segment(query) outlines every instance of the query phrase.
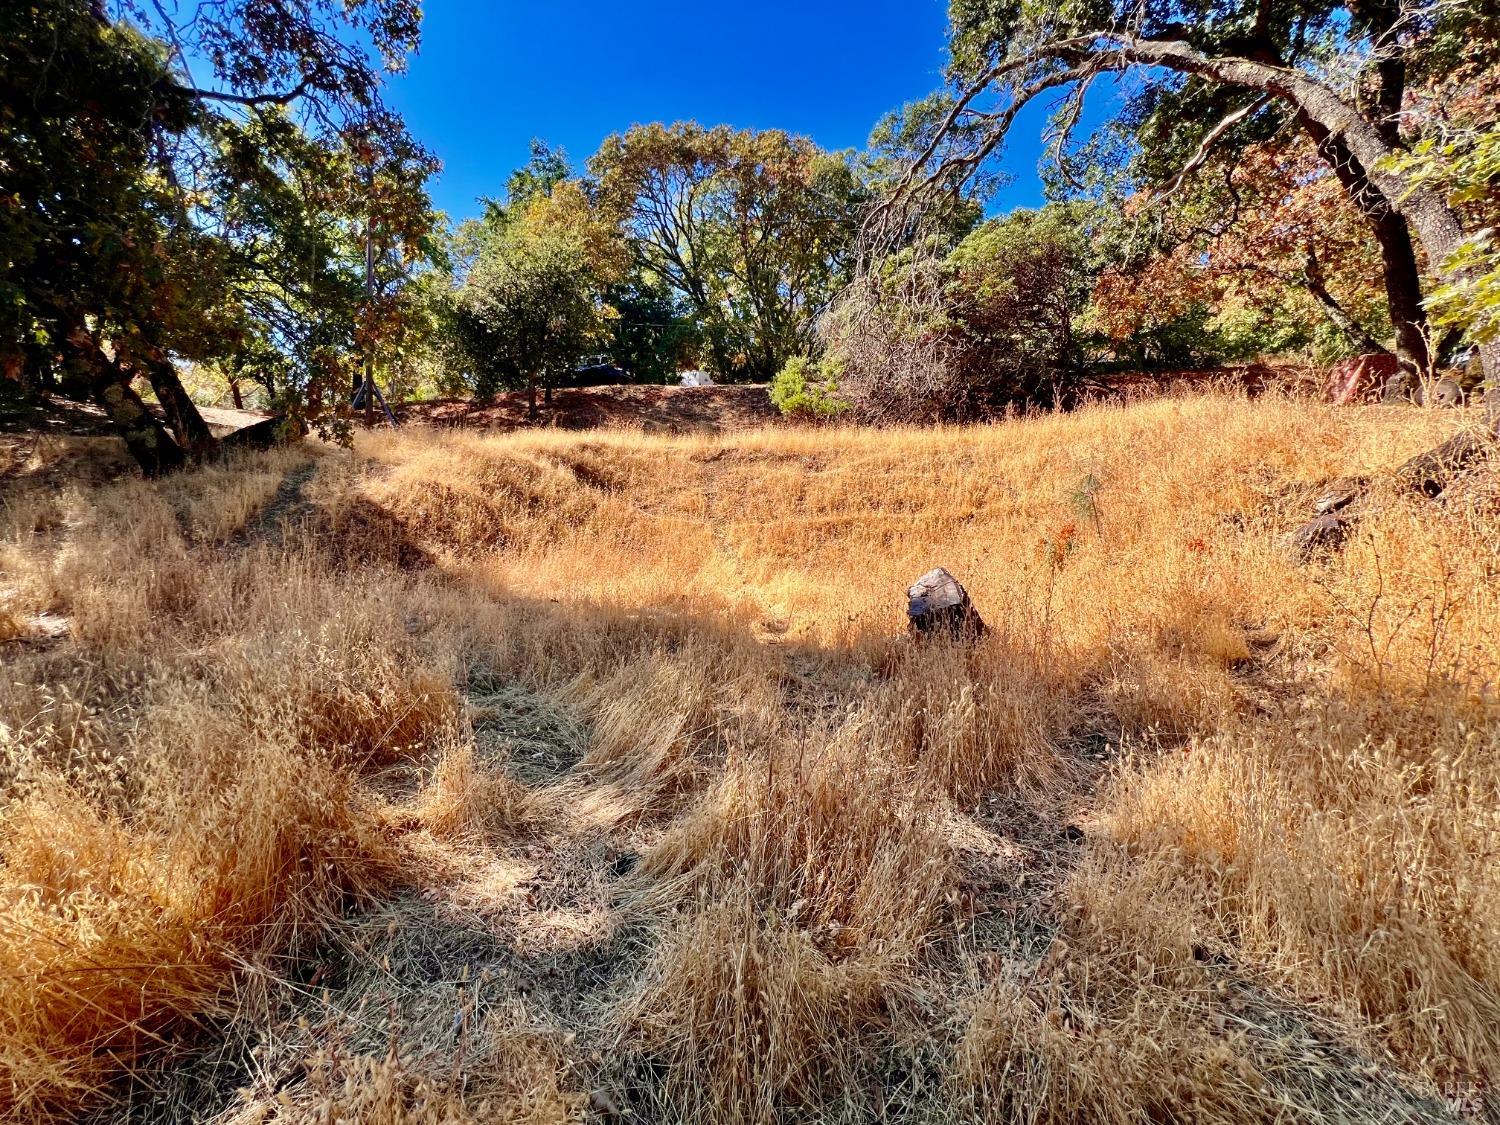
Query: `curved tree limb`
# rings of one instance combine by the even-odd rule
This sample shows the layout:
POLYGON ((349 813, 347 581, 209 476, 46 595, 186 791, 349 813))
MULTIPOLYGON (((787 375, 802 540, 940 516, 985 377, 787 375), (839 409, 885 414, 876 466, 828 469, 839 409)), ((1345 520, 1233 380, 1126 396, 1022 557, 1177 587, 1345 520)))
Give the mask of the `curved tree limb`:
MULTIPOLYGON (((976 83, 955 106, 924 153, 925 158, 914 162, 892 192, 876 207, 864 224, 866 231, 877 229, 893 208, 936 188, 955 177, 968 178, 1003 143, 1017 115, 1035 98, 1050 90, 1091 79, 1102 69, 1094 59, 1084 59, 1078 64, 1046 73, 1015 89, 1010 100, 1003 109, 982 114, 987 123, 984 139, 974 151, 945 158, 921 183, 913 184, 918 172, 936 152, 945 134, 984 88, 976 83)), ((1012 65, 993 68, 987 73, 986 82, 995 80, 1030 64, 1032 60, 1018 60, 1012 65)))
POLYGON ((1269 104, 1272 99, 1269 94, 1262 94, 1243 107, 1228 114, 1206 133, 1197 150, 1174 176, 1167 186, 1150 200, 1153 205, 1163 202, 1179 189, 1186 179, 1206 161, 1214 146, 1239 124, 1269 104))
POLYGON ((268 105, 286 106, 306 92, 312 83, 311 77, 305 77, 296 86, 286 91, 253 95, 242 95, 229 92, 210 90, 187 86, 179 87, 182 91, 195 97, 225 102, 248 107, 256 107, 268 105))
POLYGON ((1324 270, 1313 245, 1310 241, 1305 248, 1305 260, 1301 283, 1320 305, 1325 315, 1349 340, 1366 353, 1389 354, 1389 350, 1369 333, 1342 305, 1327 288, 1324 270))

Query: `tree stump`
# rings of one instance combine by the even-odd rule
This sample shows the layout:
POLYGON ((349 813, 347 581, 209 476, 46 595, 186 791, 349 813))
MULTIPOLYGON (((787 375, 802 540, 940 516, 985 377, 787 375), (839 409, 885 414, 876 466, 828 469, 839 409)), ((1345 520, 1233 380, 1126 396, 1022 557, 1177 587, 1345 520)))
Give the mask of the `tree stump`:
POLYGON ((907 591, 908 603, 907 611, 909 631, 919 639, 947 638, 958 641, 972 641, 983 635, 985 626, 963 586, 944 568, 938 567, 921 576, 907 591))
POLYGON ((274 447, 300 441, 307 431, 299 420, 289 419, 285 414, 278 414, 229 433, 219 441, 223 450, 247 449, 268 450, 274 447))

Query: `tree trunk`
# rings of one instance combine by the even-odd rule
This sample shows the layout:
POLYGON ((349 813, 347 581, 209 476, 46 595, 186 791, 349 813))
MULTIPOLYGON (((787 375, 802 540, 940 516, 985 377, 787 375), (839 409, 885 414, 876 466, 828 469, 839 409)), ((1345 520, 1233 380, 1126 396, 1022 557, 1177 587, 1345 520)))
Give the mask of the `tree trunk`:
POLYGON ((1322 307, 1326 317, 1356 346, 1366 353, 1388 353, 1387 349, 1348 313, 1327 288, 1321 265, 1312 246, 1308 245, 1306 249, 1306 260, 1303 279, 1303 285, 1322 307))
POLYGON ((229 384, 234 410, 244 410, 242 395, 239 384, 238 379, 230 379, 229 384))
POLYGON ((153 478, 183 467, 187 456, 147 408, 128 382, 101 380, 95 387, 95 399, 109 416, 145 475, 153 478))
POLYGON ((1426 316, 1422 303, 1421 278, 1409 225, 1371 181, 1343 141, 1304 111, 1297 114, 1297 121, 1312 138, 1325 162, 1331 167, 1352 202, 1361 211, 1380 250, 1388 312, 1395 335, 1395 352, 1401 367, 1386 384, 1387 398, 1407 393, 1413 378, 1427 375, 1435 358, 1430 354, 1426 316))
POLYGON ((538 387, 536 377, 531 377, 528 382, 528 419, 534 421, 538 415, 537 391, 538 387))
POLYGON ((103 352, 79 315, 66 337, 65 356, 69 366, 88 382, 92 398, 105 412, 146 477, 156 477, 183 466, 187 457, 131 387, 129 373, 103 352))
POLYGON ((158 353, 143 357, 141 365, 163 410, 168 424, 176 438, 178 446, 193 457, 200 457, 208 453, 217 445, 217 441, 195 404, 184 388, 174 366, 164 355, 158 353))

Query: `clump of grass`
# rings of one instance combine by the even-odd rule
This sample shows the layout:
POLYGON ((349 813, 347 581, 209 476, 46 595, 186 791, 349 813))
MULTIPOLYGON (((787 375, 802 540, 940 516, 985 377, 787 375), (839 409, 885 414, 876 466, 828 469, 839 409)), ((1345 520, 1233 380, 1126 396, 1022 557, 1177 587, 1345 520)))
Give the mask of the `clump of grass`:
POLYGON ((1073 890, 1109 946, 1121 944, 1119 921, 1140 903, 1172 890, 1201 939, 1252 961, 1292 990, 1360 1029, 1360 1037, 1441 1081, 1465 1074, 1486 1080, 1500 1072, 1500 883, 1494 861, 1500 830, 1494 811, 1500 804, 1494 733, 1376 717, 1333 703, 1325 713, 1285 714, 1279 724, 1195 740, 1179 753, 1122 776, 1109 801, 1109 829, 1126 850, 1081 871, 1073 890), (1399 731, 1377 741, 1365 733, 1392 720, 1399 731))
POLYGON ((249 518, 274 488, 276 475, 217 470, 154 487, 130 480, 105 490, 84 512, 63 513, 72 534, 51 554, 33 545, 38 584, 66 588, 71 634, 57 651, 41 650, 19 662, 0 695, 4 790, 0 796, 0 1066, 7 1110, 30 1116, 60 1115, 109 1097, 117 1074, 175 1056, 187 1032, 231 995, 238 967, 292 954, 350 905, 374 900, 391 886, 399 860, 359 774, 371 762, 392 760, 449 723, 458 703, 452 687, 429 669, 447 657, 441 646, 414 662, 411 642, 393 647, 395 611, 370 604, 358 580, 317 572, 307 557, 254 548, 226 557, 204 551, 233 531, 218 518, 200 535, 182 498, 229 490, 230 508, 249 518))
POLYGON ((866 1091, 857 1080, 861 1064, 889 1038, 889 1006, 896 998, 898 976, 885 956, 876 952, 831 959, 804 928, 761 913, 745 894, 698 911, 668 935, 647 971, 645 985, 617 1016, 627 1052, 655 1060, 664 1068, 653 1097, 677 1119, 759 1124, 782 1120, 844 1093, 859 1104, 866 1091))
POLYGON ((762 758, 745 755, 732 759, 714 790, 666 834, 644 859, 645 872, 657 878, 679 880, 672 892, 725 898, 744 893, 765 912, 813 935, 833 954, 877 947, 899 957, 913 955, 931 936, 955 878, 952 855, 940 827, 942 804, 913 786, 903 770, 866 755, 856 739, 849 738, 820 752, 762 758))
POLYGON ((501 769, 481 759, 471 740, 457 739, 444 746, 431 775, 411 802, 410 815, 436 837, 450 841, 482 843, 524 829, 539 812, 537 796, 501 769))
POLYGON ((225 1125, 314 1125, 331 1121, 368 1122, 384 1125, 472 1125, 501 1120, 522 1125, 569 1125, 583 1121, 588 1098, 574 1085, 556 1035, 511 1024, 511 1013, 503 1013, 488 1022, 465 1065, 445 1073, 431 1071, 403 1058, 394 1045, 382 1056, 363 1055, 339 1043, 312 1049, 304 1062, 305 1078, 292 1089, 274 1097, 252 1097, 247 1104, 224 1118, 225 1125))
POLYGON ((636 996, 617 1019, 640 1053, 666 1066, 659 1096, 688 1120, 769 1122, 841 1097, 864 1106, 869 1085, 857 1078, 899 1035, 894 1012, 913 989, 913 970, 934 938, 957 885, 952 850, 942 830, 943 801, 913 784, 909 771, 868 754, 857 724, 822 750, 764 758, 746 754, 731 758, 715 788, 667 832, 643 860, 643 872, 657 882, 647 901, 689 903, 689 919, 674 926, 655 955, 636 996))
POLYGON ((273 744, 245 746, 236 765, 219 770, 220 782, 164 771, 142 797, 149 810, 127 819, 75 794, 65 782, 34 779, 27 794, 6 807, 0 838, 0 885, 8 889, 0 933, 0 1063, 15 1110, 36 1114, 92 1100, 124 1060, 131 1065, 169 1049, 181 1022, 207 1010, 228 992, 236 962, 278 952, 338 914, 347 901, 371 900, 386 884, 393 866, 389 848, 361 818, 351 779, 328 763, 273 744))
POLYGON ((1013 648, 1002 636, 991 636, 975 651, 945 644, 910 647, 900 657, 891 677, 869 706, 869 727, 893 759, 910 763, 921 780, 968 804, 989 790, 1016 785, 1035 794, 1065 785, 1071 764, 1058 746, 1077 718, 1077 706, 1060 677, 1049 675, 1038 653, 1013 648))
POLYGON ((1032 1125, 1086 1121, 1124 1124, 1145 1119, 1253 1123, 1275 1118, 1282 1107, 1271 1094, 1241 1032, 1227 1031, 1179 989, 1081 962, 1071 969, 1066 954, 1053 962, 1048 979, 1023 983, 1011 980, 996 981, 978 999, 957 1050, 954 1098, 981 1121, 1023 1122, 1032 1125))

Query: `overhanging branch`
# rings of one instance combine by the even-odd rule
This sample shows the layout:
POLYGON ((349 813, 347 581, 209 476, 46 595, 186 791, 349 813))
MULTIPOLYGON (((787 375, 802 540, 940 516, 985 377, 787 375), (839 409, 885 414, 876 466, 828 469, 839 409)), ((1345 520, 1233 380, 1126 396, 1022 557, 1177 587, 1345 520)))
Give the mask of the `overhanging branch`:
POLYGON ((312 81, 310 77, 305 77, 296 86, 288 91, 253 95, 242 95, 229 92, 208 90, 194 87, 180 87, 187 93, 200 98, 226 102, 249 107, 271 105, 286 106, 306 92, 312 81))
POLYGON ((1152 205, 1160 204, 1178 190, 1188 177, 1206 161, 1213 147, 1237 125, 1270 103, 1271 96, 1263 93, 1246 106, 1227 115, 1205 135, 1196 151, 1176 174, 1164 189, 1151 200, 1152 205))
POLYGON ((1003 143, 1016 117, 1025 106, 1047 90, 1089 80, 1103 69, 1094 58, 1085 58, 1077 64, 1047 73, 1017 87, 1003 109, 984 115, 988 123, 983 140, 973 151, 948 157, 940 162, 920 184, 913 186, 915 178, 936 152, 942 141, 960 115, 989 82, 1008 73, 1034 63, 1035 59, 1017 60, 1004 66, 993 68, 958 101, 921 157, 914 162, 892 192, 875 208, 865 226, 867 231, 879 226, 894 207, 954 179, 965 180, 1003 143))

